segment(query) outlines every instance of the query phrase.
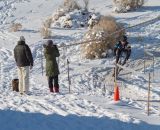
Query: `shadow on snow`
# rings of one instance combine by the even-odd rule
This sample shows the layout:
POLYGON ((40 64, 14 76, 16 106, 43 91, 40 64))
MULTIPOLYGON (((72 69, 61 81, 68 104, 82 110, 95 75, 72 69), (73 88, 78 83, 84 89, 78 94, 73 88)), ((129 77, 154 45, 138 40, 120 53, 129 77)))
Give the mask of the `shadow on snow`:
POLYGON ((108 117, 101 117, 87 116, 83 116, 71 115, 63 116, 56 114, 46 115, 39 113, 30 113, 8 110, 1 110, 0 113, 0 123, 1 129, 6 130, 63 130, 61 129, 70 130, 77 130, 75 129, 82 130, 100 130, 104 129, 113 130, 137 130, 135 129, 142 130, 158 130, 160 129, 160 125, 151 125, 144 122, 141 122, 137 124, 135 123, 127 122, 123 122, 116 119, 111 119, 108 117))

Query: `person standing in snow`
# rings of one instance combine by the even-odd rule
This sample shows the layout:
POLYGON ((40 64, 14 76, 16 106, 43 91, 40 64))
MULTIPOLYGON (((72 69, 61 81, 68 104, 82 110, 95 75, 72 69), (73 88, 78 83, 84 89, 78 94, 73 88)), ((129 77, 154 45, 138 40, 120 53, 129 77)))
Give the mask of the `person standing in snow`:
MULTIPOLYGON (((121 64, 122 65, 126 64, 126 62, 129 58, 131 54, 131 47, 128 42, 127 39, 128 38, 124 35, 119 42, 115 44, 114 49, 114 54, 116 58, 116 64, 121 64), (123 60, 121 62, 120 58, 122 58, 123 56, 123 60)), ((118 74, 122 69, 118 67, 117 66, 116 72, 117 76, 118 74)), ((112 76, 115 76, 115 70, 113 74, 112 76)))
POLYGON ((119 63, 119 60, 122 55, 123 57, 123 52, 124 54, 124 61, 120 64, 123 65, 124 65, 129 58, 131 54, 131 47, 128 42, 127 39, 128 38, 124 35, 121 39, 116 45, 115 43, 114 50, 114 54, 116 57, 116 64, 119 63))
POLYGON ((24 93, 28 94, 29 88, 29 69, 32 69, 33 65, 33 59, 31 51, 29 47, 25 42, 25 40, 24 36, 20 36, 20 39, 14 49, 14 56, 18 69, 19 86, 19 90, 21 94, 26 94, 24 93))
POLYGON ((59 85, 58 80, 59 70, 58 65, 56 60, 57 59, 55 58, 60 56, 59 51, 56 45, 54 45, 52 40, 48 40, 46 44, 43 45, 44 49, 44 54, 46 61, 46 75, 48 79, 48 85, 50 92, 54 93, 52 92, 58 93, 59 91, 59 85), (54 87, 53 84, 53 79, 54 81, 54 87))

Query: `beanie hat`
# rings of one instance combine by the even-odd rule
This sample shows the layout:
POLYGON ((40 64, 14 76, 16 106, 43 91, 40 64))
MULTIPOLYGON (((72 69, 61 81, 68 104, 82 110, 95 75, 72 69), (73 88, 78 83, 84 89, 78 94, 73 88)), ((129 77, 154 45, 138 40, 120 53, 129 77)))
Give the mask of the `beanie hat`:
POLYGON ((123 35, 121 40, 123 41, 127 41, 127 36, 123 35))
POLYGON ((25 41, 25 40, 24 36, 20 36, 20 41, 25 41))
POLYGON ((48 46, 52 46, 53 45, 53 41, 52 40, 48 40, 46 44, 48 46))

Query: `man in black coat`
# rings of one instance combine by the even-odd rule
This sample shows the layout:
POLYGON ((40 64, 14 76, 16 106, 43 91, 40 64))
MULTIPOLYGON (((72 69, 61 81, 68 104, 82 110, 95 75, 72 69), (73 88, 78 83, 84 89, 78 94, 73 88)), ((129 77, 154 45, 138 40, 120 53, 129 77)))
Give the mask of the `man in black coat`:
MULTIPOLYGON (((125 65, 127 60, 130 58, 131 52, 131 47, 128 42, 127 39, 128 38, 124 35, 120 40, 119 42, 115 44, 114 49, 114 54, 116 58, 116 64, 118 64, 125 65)), ((118 73, 123 69, 118 67, 117 68, 116 70, 115 69, 112 76, 115 76, 115 71, 116 71, 117 77, 118 73)))
POLYGON ((29 47, 25 42, 25 40, 24 36, 21 36, 19 41, 18 42, 18 43, 14 49, 14 56, 18 69, 19 86, 19 90, 21 94, 27 93, 25 94, 27 94, 29 90, 29 68, 32 69, 33 65, 33 59, 31 51, 29 47))
POLYGON ((129 58, 131 54, 131 47, 128 42, 127 39, 128 38, 124 35, 121 39, 116 45, 115 43, 114 50, 114 54, 116 57, 116 64, 120 62, 121 61, 119 61, 122 56, 124 57, 124 58, 123 62, 119 63, 122 65, 124 65, 129 58))

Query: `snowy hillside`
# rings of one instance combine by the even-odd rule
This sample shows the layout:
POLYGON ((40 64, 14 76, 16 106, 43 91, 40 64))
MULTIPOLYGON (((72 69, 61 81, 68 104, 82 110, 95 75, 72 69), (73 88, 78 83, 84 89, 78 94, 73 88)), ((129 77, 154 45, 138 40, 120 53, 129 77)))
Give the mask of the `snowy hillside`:
MULTIPOLYGON (((41 38, 40 31, 43 21, 54 13, 63 2, 63 0, 1 0, 0 3, 0 94, 0 130, 77 130, 136 130, 160 130, 160 76, 160 20, 156 20, 148 24, 132 28, 126 30, 128 37, 132 47, 132 53, 131 58, 125 67, 129 68, 131 70, 121 71, 118 78, 118 84, 120 88, 120 101, 116 102, 113 101, 113 96, 114 82, 112 77, 114 58, 110 58, 91 60, 83 59, 81 52, 80 45, 59 48, 61 55, 59 59, 60 78, 60 93, 56 94, 55 93, 51 94, 48 89, 47 80, 45 73, 42 76, 42 57, 43 59, 43 65, 45 69, 45 61, 42 55, 42 46, 45 42, 45 40, 41 38), (18 93, 12 91, 11 84, 12 79, 17 78, 17 70, 13 55, 13 50, 21 34, 26 38, 26 42, 31 48, 34 59, 34 66, 31 71, 30 84, 30 89, 31 95, 21 95, 18 93), (148 74, 151 71, 151 92, 150 115, 147 116, 148 75, 148 74), (146 72, 144 75, 144 63, 143 59, 144 53, 144 45, 146 51, 153 54, 154 58, 154 73, 153 70, 153 57, 146 61, 146 72), (22 23, 22 30, 15 32, 10 32, 10 27, 12 23, 22 23), (70 94, 68 89, 67 58, 70 63, 71 92, 70 94)), ((157 18, 160 14, 160 0, 148 0, 143 7, 135 11, 121 14, 117 14, 112 11, 112 0, 90 0, 89 7, 89 11, 98 12, 103 15, 111 15, 115 17, 117 21, 121 22, 127 27, 141 23, 151 19, 157 18)), ((59 46, 63 44, 61 43, 68 45, 80 41, 87 30, 87 28, 66 29, 53 27, 51 30, 53 34, 52 40, 59 46)))

